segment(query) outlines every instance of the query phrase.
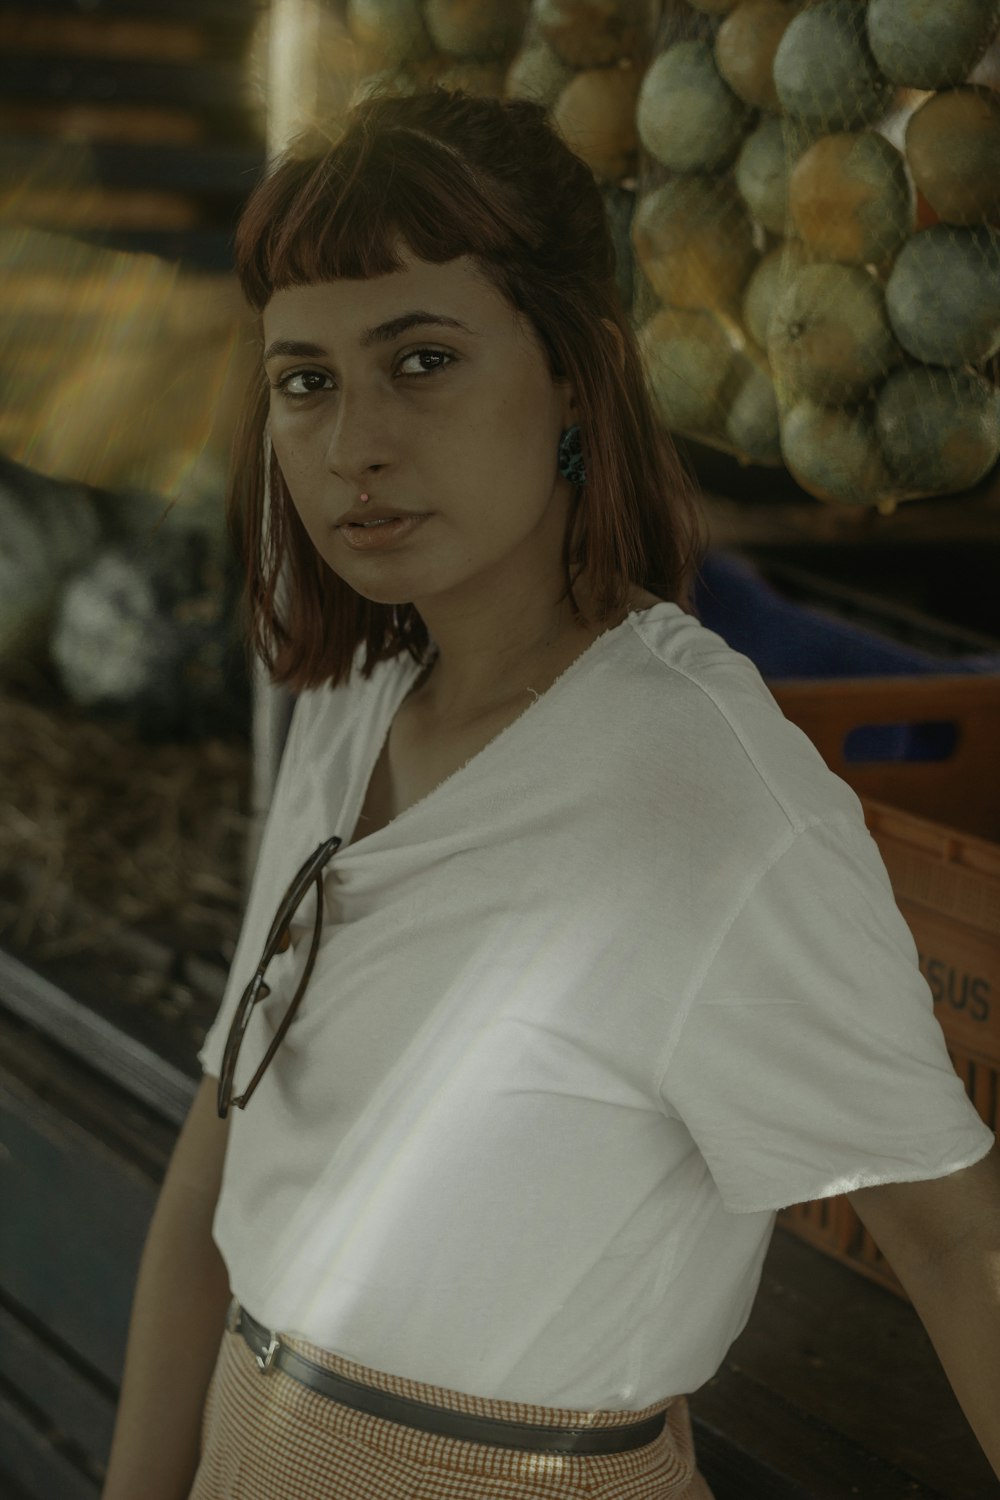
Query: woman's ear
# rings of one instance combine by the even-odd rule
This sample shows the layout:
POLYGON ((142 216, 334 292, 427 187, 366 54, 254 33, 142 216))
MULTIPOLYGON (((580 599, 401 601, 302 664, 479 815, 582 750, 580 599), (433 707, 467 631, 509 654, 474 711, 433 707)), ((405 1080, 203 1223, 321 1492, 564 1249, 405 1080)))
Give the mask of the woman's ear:
POLYGON ((608 329, 613 336, 618 349, 618 356, 619 366, 622 374, 625 374, 625 350, 623 337, 620 329, 609 319, 603 318, 601 321, 605 328, 608 329))

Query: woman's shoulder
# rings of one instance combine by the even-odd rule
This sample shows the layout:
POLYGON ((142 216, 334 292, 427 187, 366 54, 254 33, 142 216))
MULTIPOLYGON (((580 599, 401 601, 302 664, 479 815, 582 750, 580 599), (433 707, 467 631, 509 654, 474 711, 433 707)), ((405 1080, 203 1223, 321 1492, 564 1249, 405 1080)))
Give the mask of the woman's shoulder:
POLYGON ((784 715, 757 666, 694 616, 674 604, 633 617, 633 626, 645 649, 639 661, 643 689, 633 695, 633 702, 642 704, 649 731, 647 742, 656 742, 665 761, 675 764, 682 759, 709 786, 740 788, 746 797, 754 792, 774 805, 791 825, 801 826, 823 813, 860 815, 860 804, 853 790, 829 768, 810 739, 784 715))

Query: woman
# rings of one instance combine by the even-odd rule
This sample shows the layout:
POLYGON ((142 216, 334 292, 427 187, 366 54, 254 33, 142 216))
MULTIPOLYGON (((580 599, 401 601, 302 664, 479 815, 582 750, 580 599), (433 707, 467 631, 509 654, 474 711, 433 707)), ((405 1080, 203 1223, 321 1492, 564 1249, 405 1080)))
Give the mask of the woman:
POLYGON ((711 1498, 695 1464, 685 1397, 713 1374, 747 1318, 778 1207, 847 1190, 914 1297, 982 1443, 1000 1473, 1000 1297, 989 1266, 1000 1245, 1000 1191, 993 1142, 952 1070, 913 949, 856 797, 780 713, 755 669, 684 609, 699 533, 677 464, 657 434, 595 184, 533 106, 432 92, 360 104, 333 146, 282 161, 249 200, 236 241, 239 277, 262 322, 262 381, 249 406, 230 503, 247 568, 251 634, 274 679, 298 694, 227 994, 200 1056, 206 1076, 176 1148, 142 1261, 106 1500, 306 1496, 711 1498))

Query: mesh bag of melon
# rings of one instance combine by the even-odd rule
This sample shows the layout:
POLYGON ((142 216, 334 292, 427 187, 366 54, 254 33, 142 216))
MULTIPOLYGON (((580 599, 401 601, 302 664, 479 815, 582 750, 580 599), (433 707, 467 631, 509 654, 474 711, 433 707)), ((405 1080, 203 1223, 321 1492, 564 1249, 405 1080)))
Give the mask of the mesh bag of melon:
POLYGON ((530 0, 348 0, 346 11, 347 31, 357 50, 356 68, 359 80, 354 99, 362 97, 376 86, 387 85, 398 91, 411 91, 434 84, 480 96, 502 97, 509 64, 521 46, 530 0))
POLYGON ((638 199, 632 233, 640 274, 635 310, 650 377, 666 425, 754 463, 784 465, 807 491, 832 504, 892 511, 901 500, 968 491, 988 474, 1000 455, 1000 0, 666 0, 655 55, 640 88, 636 117, 641 146, 638 199))
POLYGON ((629 234, 634 211, 637 163, 636 103, 639 85, 654 48, 662 0, 532 0, 522 43, 506 74, 505 97, 534 99, 548 108, 552 123, 571 149, 588 164, 601 189, 616 251, 618 289, 627 310, 631 305, 633 290, 633 253, 629 234))

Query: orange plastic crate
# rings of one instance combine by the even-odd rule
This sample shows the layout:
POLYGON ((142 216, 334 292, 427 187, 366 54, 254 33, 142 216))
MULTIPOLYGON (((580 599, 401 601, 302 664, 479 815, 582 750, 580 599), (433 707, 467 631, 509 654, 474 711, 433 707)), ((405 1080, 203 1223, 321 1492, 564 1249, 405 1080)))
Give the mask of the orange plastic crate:
MULTIPOLYGON (((1000 696, 1000 676, 981 676, 847 679, 769 682, 769 687, 784 713, 812 739, 830 767, 860 795, 867 823, 883 857, 900 910, 911 928, 954 1066, 982 1118, 995 1131, 1000 1123, 1000 696), (947 724, 954 726, 954 749, 946 761, 848 762, 844 747, 852 732, 869 726, 947 724)), ((846 1198, 838 1197, 788 1208, 777 1222, 819 1248, 904 1297, 904 1290, 846 1198)))

